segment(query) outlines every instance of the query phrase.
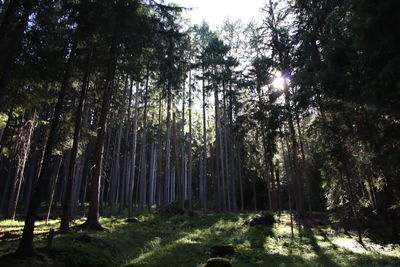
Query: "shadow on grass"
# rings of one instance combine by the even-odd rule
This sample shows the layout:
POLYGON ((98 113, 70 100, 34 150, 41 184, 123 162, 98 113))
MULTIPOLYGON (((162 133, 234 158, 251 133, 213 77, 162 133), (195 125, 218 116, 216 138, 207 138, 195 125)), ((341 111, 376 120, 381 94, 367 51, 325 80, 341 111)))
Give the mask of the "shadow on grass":
POLYGON ((399 266, 400 262, 400 258, 392 256, 381 254, 366 247, 365 244, 361 244, 368 253, 356 253, 344 247, 340 247, 331 241, 336 237, 330 238, 322 228, 316 225, 303 224, 302 226, 300 235, 306 238, 301 241, 310 246, 317 256, 317 259, 314 265, 325 266, 399 266), (327 242, 328 247, 321 248, 316 237, 315 232, 322 237, 323 242, 327 242))
MULTIPOLYGON (((324 250, 320 247, 316 238, 314 234, 310 228, 309 227, 303 226, 301 230, 303 232, 300 234, 308 239, 308 243, 316 254, 318 258, 318 261, 324 266, 339 266, 337 263, 332 260, 329 256, 325 254, 324 250)), ((337 249, 335 245, 331 243, 331 241, 326 237, 325 237, 328 242, 336 249, 337 249)))
POLYGON ((306 262, 301 257, 295 256, 273 255, 266 252, 264 248, 265 238, 273 235, 272 228, 264 226, 248 227, 242 225, 247 215, 229 215, 211 214, 209 215, 200 215, 193 219, 187 219, 183 221, 176 217, 165 223, 166 230, 170 227, 179 231, 173 233, 171 237, 165 236, 161 236, 146 244, 142 252, 138 256, 133 256, 131 261, 126 265, 131 267, 138 266, 199 266, 205 263, 210 256, 210 248, 215 245, 232 245, 235 249, 235 255, 228 257, 233 266, 275 266, 281 263, 290 263, 295 262, 306 266, 306 262))
MULTIPOLYGON (((228 258, 234 267, 247 266, 344 266, 370 266, 371 262, 381 267, 387 264, 399 263, 396 257, 359 255, 336 248, 326 251, 325 246, 321 247, 311 228, 305 227, 300 228, 302 239, 285 246, 276 238, 272 228, 264 226, 247 227, 242 224, 250 215, 236 214, 207 214, 198 213, 192 217, 181 215, 166 217, 151 214, 139 217, 139 221, 129 223, 123 218, 102 218, 101 223, 108 230, 103 232, 93 232, 74 228, 71 234, 61 236, 56 234, 52 249, 47 249, 44 240, 39 241, 36 245, 45 258, 36 260, 34 266, 167 266, 200 266, 205 263, 210 256, 210 248, 215 245, 232 245, 235 249, 235 255, 228 258), (314 256, 307 258, 302 247, 306 247, 314 256), (269 250, 267 244, 274 244, 279 249, 275 251, 269 250), (90 238, 80 238, 87 235, 90 238)), ((0 257, 0 267, 5 261, 10 266, 33 266, 28 261, 17 262, 9 255, 0 257)), ((10 243, 8 251, 12 252, 17 243, 10 243)), ((321 234, 324 240, 332 246, 330 238, 321 234)), ((7 250, 1 249, 1 255, 7 250)))

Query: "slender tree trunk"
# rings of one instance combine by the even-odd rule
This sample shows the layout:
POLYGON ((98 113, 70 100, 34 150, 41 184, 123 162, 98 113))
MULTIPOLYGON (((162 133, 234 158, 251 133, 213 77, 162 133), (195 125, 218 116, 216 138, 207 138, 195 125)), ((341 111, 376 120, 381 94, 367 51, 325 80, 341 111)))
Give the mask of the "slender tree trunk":
MULTIPOLYGON (((104 207, 107 203, 105 203, 106 198, 109 192, 108 192, 110 188, 109 182, 106 178, 106 173, 109 168, 108 164, 111 162, 107 161, 103 163, 102 159, 102 164, 101 166, 99 186, 100 187, 99 206, 99 212, 102 212, 104 207)), ((108 124, 107 121, 105 126, 106 130, 104 140, 108 140, 105 143, 105 150, 103 144, 103 159, 105 159, 109 158, 108 154, 112 154, 112 150, 111 147, 116 147, 111 145, 111 140, 114 136, 112 133, 112 129, 107 128, 108 124)), ((90 201, 90 193, 91 189, 90 187, 89 194, 89 203, 90 201)), ((113 115, 115 114, 110 114, 113 115)))
POLYGON ((239 166, 235 164, 236 160, 236 139, 232 130, 233 128, 233 98, 232 81, 230 81, 229 86, 229 96, 228 100, 229 100, 228 110, 227 112, 229 117, 228 132, 228 139, 230 158, 230 173, 232 177, 231 179, 232 181, 232 191, 233 211, 237 213, 238 207, 237 199, 236 186, 236 177, 237 179, 239 173, 238 172, 239 166))
POLYGON ((288 115, 288 122, 292 145, 293 163, 293 181, 295 186, 296 196, 295 201, 296 199, 296 206, 297 212, 300 217, 305 215, 304 203, 303 192, 303 186, 299 168, 298 157, 298 145, 295 131, 294 126, 292 112, 290 104, 288 82, 287 84, 286 74, 284 73, 283 77, 284 81, 284 85, 285 103, 287 109, 288 115))
MULTIPOLYGON (((114 148, 114 154, 113 161, 110 178, 111 182, 110 189, 110 216, 114 216, 115 206, 119 198, 121 204, 123 199, 119 197, 119 192, 122 196, 123 186, 121 185, 122 181, 121 170, 120 166, 121 150, 121 146, 123 131, 123 119, 125 112, 125 105, 122 106, 119 112, 118 124, 119 124, 117 132, 116 146, 114 148)), ((127 92, 127 87, 125 82, 125 89, 123 95, 123 99, 125 100, 127 92)), ((120 204, 120 212, 122 206, 120 204)))
POLYGON ((56 187, 59 177, 61 166, 62 166, 63 158, 65 159, 67 156, 62 157, 64 156, 59 155, 54 161, 53 166, 53 170, 54 170, 51 176, 50 189, 50 193, 48 201, 48 206, 46 219, 45 223, 48 224, 48 220, 49 220, 52 207, 53 203, 54 195, 55 195, 56 187))
POLYGON ((166 130, 167 128, 166 137, 166 145, 165 166, 165 170, 164 191, 164 198, 162 202, 161 209, 162 215, 163 213, 164 215, 167 202, 168 202, 169 196, 168 192, 171 175, 170 171, 171 161, 171 107, 172 97, 171 90, 171 86, 168 82, 167 109, 167 121, 166 130))
POLYGON ((160 92, 159 101, 158 122, 158 140, 157 171, 157 203, 159 212, 162 213, 161 209, 163 205, 162 203, 164 198, 164 190, 161 171, 162 169, 162 139, 162 114, 161 110, 162 104, 162 95, 160 92))
POLYGON ((290 221, 291 237, 292 241, 294 238, 294 228, 293 217, 292 200, 291 195, 292 195, 291 193, 292 189, 291 191, 291 187, 292 186, 288 185, 288 195, 289 205, 290 221))
POLYGON ((33 133, 33 142, 30 149, 28 169, 26 172, 26 176, 25 180, 26 180, 23 192, 24 212, 23 210, 24 217, 28 210, 29 203, 30 199, 30 194, 32 189, 33 181, 34 177, 36 177, 37 165, 41 164, 42 154, 40 148, 41 138, 46 138, 41 135, 44 131, 43 132, 44 127, 42 126, 36 128, 33 133))
POLYGON ((176 196, 177 198, 178 206, 180 206, 180 200, 181 202, 180 196, 181 192, 179 191, 181 190, 180 186, 181 178, 180 171, 180 167, 178 153, 179 150, 178 143, 177 129, 176 122, 176 114, 174 109, 173 113, 172 126, 172 130, 173 150, 173 162, 172 166, 174 175, 174 183, 173 190, 174 194, 172 194, 174 201, 176 196), (175 190, 177 190, 177 194, 175 194, 175 190))
POLYGON ((252 184, 253 198, 253 205, 254 211, 257 211, 257 198, 256 183, 255 179, 253 178, 252 184))
POLYGON ((18 202, 21 190, 21 187, 24 181, 24 172, 27 159, 29 154, 33 132, 36 126, 36 116, 37 118, 36 108, 34 108, 31 118, 26 122, 22 130, 21 135, 19 139, 19 145, 17 145, 17 162, 18 162, 16 175, 15 186, 15 193, 11 201, 12 204, 10 208, 11 216, 13 220, 15 220, 17 204, 18 202))
POLYGON ((240 196, 240 211, 243 212, 244 212, 244 197, 243 190, 242 175, 241 158, 239 152, 238 154, 238 164, 239 168, 238 173, 239 178, 240 196))
POLYGON ((268 160, 269 172, 269 176, 271 183, 271 207, 273 211, 276 211, 279 200, 278 201, 277 187, 275 177, 275 169, 273 161, 274 154, 273 153, 273 148, 272 150, 273 144, 271 143, 275 142, 274 138, 268 138, 267 143, 267 150, 269 151, 268 160))
MULTIPOLYGON (((353 197, 357 194, 354 188, 353 183, 350 178, 350 174, 346 159, 343 157, 340 159, 344 169, 345 175, 344 174, 347 184, 345 187, 346 192, 347 190, 348 198, 351 210, 352 213, 355 217, 357 221, 357 226, 358 240, 361 244, 362 242, 362 222, 361 215, 357 209, 356 206, 356 199, 353 197)), ((346 152, 343 148, 343 156, 346 152)))
POLYGON ((69 232, 69 223, 71 216, 71 209, 72 191, 74 183, 74 178, 75 164, 78 150, 81 127, 82 117, 84 110, 85 102, 87 91, 89 85, 90 71, 90 57, 88 53, 86 60, 85 72, 83 78, 80 95, 78 107, 76 111, 75 120, 73 142, 69 164, 68 170, 66 191, 63 206, 63 214, 61 220, 60 232, 69 232))
POLYGON ((89 211, 87 220, 84 225, 85 228, 91 230, 102 229, 99 222, 99 212, 100 190, 100 183, 104 149, 104 142, 106 131, 107 116, 110 108, 113 88, 113 82, 115 74, 117 61, 117 30, 112 39, 112 43, 110 49, 110 53, 104 89, 104 93, 99 122, 97 130, 97 134, 94 158, 94 165, 92 169, 91 183, 90 194, 89 211))
POLYGON ((125 130, 124 139, 125 143, 123 152, 124 156, 123 175, 122 174, 124 187, 123 190, 124 190, 124 194, 123 209, 127 208, 129 192, 129 185, 130 187, 129 181, 131 166, 130 167, 131 157, 131 152, 129 148, 130 146, 130 141, 131 119, 131 110, 133 91, 132 92, 133 85, 133 81, 129 81, 129 77, 127 74, 125 83, 127 88, 129 82, 129 96, 128 109, 127 116, 125 122, 126 126, 125 130))
POLYGON ((186 163, 185 136, 185 127, 186 123, 185 118, 185 83, 182 87, 182 124, 180 148, 181 148, 180 155, 181 170, 180 171, 180 181, 179 185, 180 189, 179 204, 180 207, 183 211, 185 208, 185 196, 186 188, 185 186, 186 182, 186 178, 185 167, 186 163))
POLYGON ((311 215, 312 210, 311 193, 309 177, 305 177, 305 176, 308 172, 307 170, 305 154, 304 147, 303 136, 300 125, 300 119, 297 110, 295 110, 296 120, 296 124, 297 126, 299 139, 301 156, 302 166, 303 172, 302 172, 304 180, 305 178, 306 180, 306 187, 307 193, 306 191, 307 197, 308 211, 311 215))
POLYGON ((69 83, 72 71, 73 64, 75 57, 78 41, 78 29, 73 39, 72 45, 64 76, 59 93, 52 120, 43 158, 43 163, 35 185, 25 222, 24 229, 17 253, 20 257, 27 257, 35 254, 33 246, 33 235, 37 213, 40 206, 44 188, 47 183, 46 178, 48 169, 50 169, 52 151, 56 142, 60 119, 67 89, 69 87, 69 83))
POLYGON ((217 168, 216 172, 217 176, 217 181, 219 181, 219 189, 218 196, 219 194, 221 200, 220 207, 222 211, 226 211, 227 207, 226 202, 226 196, 225 177, 224 173, 225 171, 224 164, 223 147, 223 143, 221 131, 220 112, 219 103, 218 90, 216 87, 214 90, 215 107, 216 139, 216 155, 217 165, 216 163, 217 168))
POLYGON ((280 176, 279 169, 278 167, 275 171, 275 175, 277 184, 277 199, 278 203, 277 201, 278 214, 280 215, 282 210, 281 203, 281 199, 280 195, 281 197, 280 190, 280 176))
POLYGON ((136 157, 137 135, 138 121, 138 117, 139 95, 139 83, 137 83, 135 95, 134 119, 133 126, 132 148, 131 154, 132 156, 132 162, 131 173, 129 181, 130 188, 128 198, 128 214, 129 218, 132 214, 133 206, 133 195, 134 189, 135 173, 136 157))
POLYGON ((149 183, 148 190, 149 194, 148 201, 148 212, 152 211, 151 210, 151 208, 154 203, 154 195, 156 183, 155 182, 155 177, 156 157, 156 147, 154 143, 151 144, 150 163, 150 170, 149 183))
MULTIPOLYGON (((270 140, 267 140, 269 137, 267 133, 266 134, 267 128, 264 122, 263 117, 260 121, 261 127, 262 141, 264 153, 264 160, 265 168, 264 173, 265 171, 267 189, 268 197, 268 207, 270 211, 276 210, 276 206, 274 194, 275 188, 274 184, 270 182, 273 181, 273 164, 271 159, 272 155, 271 154, 272 152, 270 148, 271 148, 268 144, 270 140), (271 186, 272 184, 272 188, 271 190, 271 186)), ((261 85, 257 84, 258 99, 259 111, 263 113, 262 105, 263 101, 262 100, 261 85)))
POLYGON ((227 132, 227 128, 225 123, 224 125, 223 137, 224 142, 223 149, 223 154, 224 154, 223 158, 225 169, 226 185, 226 193, 227 209, 229 212, 232 211, 232 189, 231 191, 232 185, 232 174, 230 171, 230 167, 228 157, 228 147, 227 132))
POLYGON ((192 177, 192 91, 191 76, 191 72, 189 72, 189 130, 188 151, 188 190, 189 208, 188 206, 189 211, 193 211, 193 197, 192 188, 193 184, 192 177))
POLYGON ((146 177, 147 169, 146 154, 147 132, 147 107, 148 101, 149 77, 149 71, 147 71, 145 90, 144 99, 144 107, 143 120, 144 118, 143 125, 143 131, 141 140, 140 171, 140 180, 139 184, 140 188, 139 197, 139 204, 137 212, 137 215, 143 213, 144 207, 146 200, 146 194, 147 184, 146 177))
MULTIPOLYGON (((206 119, 206 92, 204 77, 203 77, 202 81, 202 85, 203 107, 203 149, 202 174, 202 185, 201 192, 202 192, 201 196, 204 213, 208 213, 208 209, 207 188, 207 140, 206 119)), ((203 74, 204 76, 204 67, 203 69, 203 74)))

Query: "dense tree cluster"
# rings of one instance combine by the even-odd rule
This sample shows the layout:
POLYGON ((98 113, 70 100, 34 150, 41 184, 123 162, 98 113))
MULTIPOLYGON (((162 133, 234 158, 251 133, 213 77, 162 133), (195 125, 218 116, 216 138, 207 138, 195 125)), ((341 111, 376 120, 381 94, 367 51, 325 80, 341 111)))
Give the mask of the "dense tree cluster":
POLYGON ((399 4, 396 0, 375 1, 371 0, 304 0, 286 1, 268 0, 262 10, 264 18, 261 24, 226 21, 218 31, 211 31, 206 23, 191 26, 181 17, 182 7, 144 0, 72 0, 56 1, 11 0, 0 3, 0 215, 7 218, 25 217, 25 228, 18 252, 22 255, 32 254, 34 224, 39 215, 48 217, 57 210, 62 210, 61 231, 68 232, 70 219, 79 214, 87 214, 85 229, 101 229, 98 216, 139 215, 155 206, 161 215, 174 209, 231 212, 266 209, 276 212, 293 209, 301 217, 312 211, 328 210, 348 228, 355 224, 361 240, 364 229, 379 217, 389 222, 393 241, 398 242, 398 221, 400 158, 400 70, 399 33, 394 25, 400 25, 396 11, 399 4))

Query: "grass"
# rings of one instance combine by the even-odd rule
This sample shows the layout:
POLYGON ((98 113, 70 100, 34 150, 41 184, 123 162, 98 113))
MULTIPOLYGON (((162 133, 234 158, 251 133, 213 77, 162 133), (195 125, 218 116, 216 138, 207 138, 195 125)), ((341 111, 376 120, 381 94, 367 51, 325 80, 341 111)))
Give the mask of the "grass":
MULTIPOLYGON (((101 223, 107 230, 99 232, 87 232, 80 230, 74 230, 73 234, 63 235, 56 235, 51 249, 46 248, 46 234, 52 228, 57 229, 60 221, 52 220, 47 226, 42 220, 37 223, 35 242, 37 249, 42 256, 34 259, 20 260, 14 259, 10 253, 14 251, 18 244, 17 238, 2 239, 2 233, 8 232, 17 235, 22 233, 23 221, 0 220, 0 266, 136 266, 204 266, 210 256, 210 248, 215 245, 232 245, 235 249, 235 255, 227 258, 234 266, 371 266, 400 265, 400 246, 383 246, 375 244, 367 240, 362 244, 358 244, 355 240, 341 234, 337 235, 328 227, 312 228, 296 225, 295 236, 292 241, 289 221, 287 215, 281 216, 280 221, 274 227, 260 226, 249 227, 243 225, 244 221, 257 214, 205 214, 198 213, 192 217, 181 215, 166 217, 150 214, 138 218, 139 222, 127 223, 124 218, 102 218, 101 223)), ((82 220, 75 220, 75 224, 82 224, 82 220)))

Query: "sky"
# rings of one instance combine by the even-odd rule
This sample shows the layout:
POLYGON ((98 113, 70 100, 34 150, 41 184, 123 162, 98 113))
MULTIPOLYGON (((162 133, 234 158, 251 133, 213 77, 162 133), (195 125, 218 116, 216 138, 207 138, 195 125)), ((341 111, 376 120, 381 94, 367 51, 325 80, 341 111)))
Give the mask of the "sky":
POLYGON ((224 20, 229 17, 232 22, 240 18, 245 23, 255 20, 257 21, 261 19, 260 9, 267 0, 165 0, 166 3, 176 3, 181 6, 194 8, 193 10, 184 12, 184 16, 190 18, 193 24, 199 24, 204 20, 209 23, 211 29, 215 30, 217 27, 222 25, 224 20))

